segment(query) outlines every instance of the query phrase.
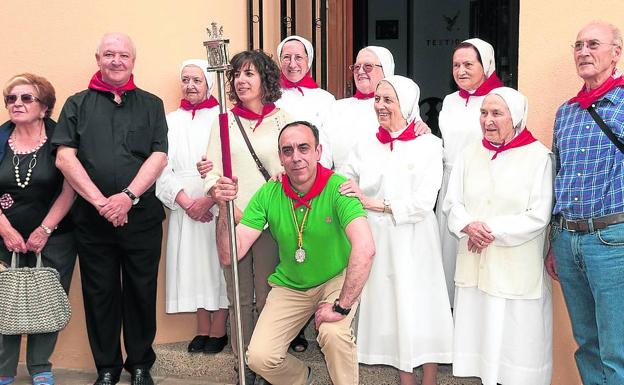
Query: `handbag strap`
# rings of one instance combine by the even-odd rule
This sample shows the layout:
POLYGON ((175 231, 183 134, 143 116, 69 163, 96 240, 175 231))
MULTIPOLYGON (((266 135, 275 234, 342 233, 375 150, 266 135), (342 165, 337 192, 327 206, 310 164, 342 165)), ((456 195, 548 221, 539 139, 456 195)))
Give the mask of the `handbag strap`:
MULTIPOLYGON (((14 251, 12 254, 11 264, 11 268, 14 269, 18 268, 19 262, 19 253, 18 253, 14 251)), ((41 253, 37 253, 36 256, 37 260, 36 261, 36 268, 40 268, 43 267, 41 253)))
POLYGON ((239 118, 236 114, 233 114, 247 147, 253 158, 259 171, 260 171, 266 181, 268 181, 271 177, 256 154, 251 144, 245 131, 239 118))
POLYGON ((591 104, 587 109, 587 110, 603 132, 616 147, 624 154, 624 145, 615 135, 596 111, 591 104))

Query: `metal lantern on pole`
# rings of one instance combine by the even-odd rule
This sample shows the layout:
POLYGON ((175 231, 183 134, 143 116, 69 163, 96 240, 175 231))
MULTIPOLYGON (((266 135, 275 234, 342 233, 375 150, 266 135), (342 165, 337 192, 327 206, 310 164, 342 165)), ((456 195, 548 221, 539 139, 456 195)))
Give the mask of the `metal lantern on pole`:
MULTIPOLYGON (((227 46, 230 40, 223 38, 223 27, 218 27, 217 23, 212 22, 211 27, 207 29, 209 39, 203 43, 207 52, 208 72, 216 72, 218 88, 218 99, 220 108, 219 121, 222 157, 223 171, 223 176, 232 178, 232 170, 229 139, 228 118, 226 106, 225 79, 225 72, 231 69, 227 46)), ((246 385, 245 378, 244 350, 241 318, 237 247, 234 213, 234 202, 228 201, 227 206, 228 230, 234 291, 234 310, 236 327, 234 331, 237 336, 237 342, 239 385, 246 385)))

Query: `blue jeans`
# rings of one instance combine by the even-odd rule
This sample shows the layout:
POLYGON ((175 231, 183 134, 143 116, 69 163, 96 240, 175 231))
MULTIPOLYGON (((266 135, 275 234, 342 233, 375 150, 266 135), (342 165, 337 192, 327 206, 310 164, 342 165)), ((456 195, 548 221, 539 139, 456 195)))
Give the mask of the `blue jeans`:
POLYGON ((551 230, 552 245, 556 260, 556 265, 572 325, 574 337, 579 347, 575 353, 576 364, 585 385, 624 385, 624 223, 609 226, 604 229, 591 232, 571 232, 560 228, 555 224, 551 230))

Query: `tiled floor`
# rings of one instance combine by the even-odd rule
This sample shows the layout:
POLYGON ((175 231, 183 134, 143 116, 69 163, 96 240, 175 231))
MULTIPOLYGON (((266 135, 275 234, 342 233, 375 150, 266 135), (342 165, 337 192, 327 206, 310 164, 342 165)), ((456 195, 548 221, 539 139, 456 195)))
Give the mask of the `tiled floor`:
MULTIPOLYGON (((81 371, 65 369, 54 369, 56 384, 61 385, 92 385, 96 377, 93 371, 81 371)), ((154 376, 155 383, 158 385, 230 385, 232 384, 217 382, 210 382, 210 379, 206 377, 183 378, 172 376, 154 376)), ((440 374, 438 380, 438 385, 476 385, 481 383, 476 379, 462 379, 453 377, 448 375, 448 371, 445 367, 441 367, 440 374)), ((17 378, 14 385, 32 385, 24 365, 20 365, 17 378)), ((128 374, 124 373, 119 385, 130 385, 130 379, 128 374)), ((374 384, 362 377, 360 383, 363 385, 383 385, 378 383, 374 384)), ((398 380, 388 378, 383 384, 398 384, 398 380)), ((328 384, 315 382, 314 385, 330 385, 328 384)))
MULTIPOLYGON (((96 378, 95 372, 90 372, 62 369, 54 369, 56 384, 61 385, 92 385, 96 378)), ((210 382, 205 378, 178 378, 169 376, 165 377, 161 376, 154 376, 155 383, 159 385, 230 385, 228 384, 210 382)), ((14 385, 31 385, 32 383, 24 365, 20 365, 17 378, 14 385)), ((124 374, 118 385, 130 385, 130 378, 128 374, 124 374)))

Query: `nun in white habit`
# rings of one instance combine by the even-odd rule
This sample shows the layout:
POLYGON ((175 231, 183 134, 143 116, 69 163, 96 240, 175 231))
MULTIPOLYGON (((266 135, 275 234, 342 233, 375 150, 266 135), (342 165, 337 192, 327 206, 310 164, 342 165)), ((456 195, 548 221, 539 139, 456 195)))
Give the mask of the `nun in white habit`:
MULTIPOLYGON (((360 138, 372 136, 377 132, 378 123, 373 106, 375 89, 379 81, 385 77, 394 75, 394 61, 391 53, 387 48, 376 46, 369 46, 360 50, 353 65, 349 67, 352 71, 356 88, 356 92, 354 96, 334 102, 322 126, 321 130, 328 140, 324 147, 321 162, 328 167, 338 169, 346 163, 348 155, 360 138)), ((417 135, 431 131, 420 119, 416 126, 417 135)))
POLYGON ((484 385, 550 385, 552 369, 552 315, 551 288, 544 269, 544 244, 552 206, 552 163, 550 151, 532 136, 526 128, 527 110, 526 98, 516 90, 502 87, 493 90, 486 96, 481 107, 480 122, 483 137, 482 141, 470 145, 457 160, 452 172, 443 209, 449 213, 448 221, 450 230, 460 239, 455 276, 455 334, 453 354, 453 375, 480 377, 484 385))
POLYGON ((226 345, 225 324, 228 304, 224 276, 217 255, 215 233, 215 224, 209 211, 214 202, 203 192, 203 182, 196 168, 196 162, 205 152, 213 122, 219 114, 218 102, 210 94, 214 81, 214 74, 207 72, 207 60, 188 60, 183 62, 180 71, 180 79, 183 98, 178 109, 167 115, 169 149, 168 154, 168 164, 156 183, 156 194, 166 207, 170 209, 167 236, 166 261, 166 313, 198 312, 197 335, 188 348, 190 352, 214 352, 226 345))
POLYGON ((449 231, 447 223, 447 214, 441 209, 446 193, 448 183, 453 166, 462 151, 471 143, 481 140, 482 135, 479 123, 479 114, 482 101, 490 90, 502 86, 495 72, 495 60, 494 49, 489 43, 477 38, 462 41, 454 50, 452 61, 454 80, 459 90, 445 97, 439 117, 439 125, 442 136, 444 149, 444 176, 438 199, 436 213, 439 223, 442 246, 442 256, 450 302, 453 307, 455 262, 457 252, 458 238, 449 231))
POLYGON ((306 39, 295 34, 284 39, 277 47, 277 55, 282 72, 280 80, 282 91, 282 97, 275 103, 278 107, 284 109, 296 120, 302 120, 310 122, 319 128, 335 99, 332 94, 320 88, 310 74, 314 57, 313 45, 306 39))
POLYGON ((357 334, 358 359, 361 363, 389 365, 399 369, 401 384, 415 384, 416 378, 412 373, 413 368, 423 365, 423 385, 436 384, 437 363, 450 363, 452 356, 452 319, 441 260, 438 227, 433 209, 442 177, 442 141, 430 133, 419 136, 414 132, 415 123, 419 121, 419 87, 410 79, 399 76, 389 76, 379 82, 374 95, 374 108, 378 121, 376 133, 363 134, 349 158, 337 171, 351 179, 341 186, 340 193, 358 197, 367 211, 376 247, 376 256, 366 285, 361 296, 357 334))

